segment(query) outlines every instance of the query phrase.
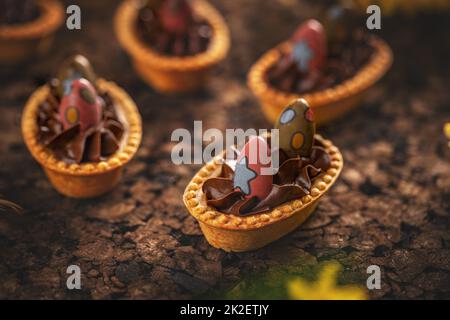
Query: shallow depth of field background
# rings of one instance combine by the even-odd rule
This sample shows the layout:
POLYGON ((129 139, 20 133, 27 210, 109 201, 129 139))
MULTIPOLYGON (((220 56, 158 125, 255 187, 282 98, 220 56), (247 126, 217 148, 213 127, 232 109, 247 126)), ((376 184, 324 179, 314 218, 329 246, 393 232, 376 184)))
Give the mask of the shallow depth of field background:
POLYGON ((375 32, 391 44, 394 54, 394 65, 386 77, 373 89, 367 102, 338 121, 319 129, 320 133, 331 139, 343 151, 345 166, 341 179, 321 202, 315 213, 302 227, 283 239, 258 251, 240 254, 226 253, 209 246, 196 223, 182 205, 182 191, 199 166, 174 166, 170 160, 170 133, 177 128, 193 129, 193 120, 203 120, 203 128, 270 128, 245 82, 248 68, 265 51, 288 37, 303 19, 316 16, 324 1, 305 1, 213 0, 214 4, 225 16, 232 33, 232 47, 228 58, 215 71, 206 89, 192 95, 162 96, 144 84, 134 72, 128 57, 118 44, 113 33, 112 18, 118 1, 76 1, 82 7, 82 31, 59 30, 51 53, 19 65, 0 68, 0 195, 21 205, 26 211, 20 216, 4 214, 0 217, 0 298, 174 298, 219 297, 242 298, 286 298, 286 283, 298 276, 313 281, 324 262, 337 261, 343 266, 339 282, 365 285, 367 265, 376 264, 382 267, 382 289, 369 292, 370 298, 450 298, 450 237, 449 233, 450 151, 443 129, 444 123, 450 121, 449 77, 450 73, 450 17, 448 9, 436 10, 427 7, 416 11, 387 8, 392 12, 382 17, 382 30, 375 32), (135 99, 144 120, 143 143, 136 157, 127 167, 121 184, 110 193, 97 199, 81 201, 63 197, 53 189, 40 168, 27 151, 21 137, 20 120, 22 107, 33 90, 54 74, 63 58, 75 52, 83 53, 90 59, 99 75, 117 82, 135 99), (83 273, 82 290, 65 290, 66 269, 69 264, 79 264, 83 273))

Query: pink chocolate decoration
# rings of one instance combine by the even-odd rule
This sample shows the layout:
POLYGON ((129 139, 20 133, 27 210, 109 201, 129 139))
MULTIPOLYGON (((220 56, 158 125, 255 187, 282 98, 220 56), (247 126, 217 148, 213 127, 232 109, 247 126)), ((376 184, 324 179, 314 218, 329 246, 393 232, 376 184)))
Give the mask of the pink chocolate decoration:
POLYGON ((190 6, 186 0, 165 0, 162 4, 159 10, 159 16, 162 24, 164 28, 168 31, 173 33, 182 35, 187 33, 192 19, 192 11, 190 6))
POLYGON ((303 42, 311 52, 310 60, 306 61, 308 65, 308 70, 313 70, 322 68, 325 63, 326 58, 327 54, 327 39, 325 31, 321 23, 314 19, 309 19, 300 25, 292 37, 291 40, 294 46, 293 51, 293 55, 295 55, 295 47, 299 45, 303 42))
POLYGON ((70 81, 70 91, 63 96, 60 104, 59 111, 60 119, 65 130, 79 123, 81 131, 85 131, 91 127, 96 126, 100 123, 101 119, 102 103, 97 94, 96 90, 90 82, 83 78, 70 81))

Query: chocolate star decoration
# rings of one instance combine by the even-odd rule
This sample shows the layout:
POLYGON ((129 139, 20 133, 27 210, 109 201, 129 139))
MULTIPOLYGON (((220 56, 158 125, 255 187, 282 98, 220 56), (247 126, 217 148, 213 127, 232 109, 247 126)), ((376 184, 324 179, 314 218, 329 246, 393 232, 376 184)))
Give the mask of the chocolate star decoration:
POLYGON ((234 187, 239 189, 246 195, 250 194, 251 193, 250 186, 250 181, 254 179, 256 177, 256 173, 248 167, 248 160, 246 156, 244 156, 236 165, 235 173, 233 181, 234 187))
POLYGON ((306 72, 310 71, 309 70, 309 66, 310 60, 314 58, 314 53, 311 49, 306 41, 302 41, 294 47, 293 56, 294 59, 297 63, 301 71, 306 72))

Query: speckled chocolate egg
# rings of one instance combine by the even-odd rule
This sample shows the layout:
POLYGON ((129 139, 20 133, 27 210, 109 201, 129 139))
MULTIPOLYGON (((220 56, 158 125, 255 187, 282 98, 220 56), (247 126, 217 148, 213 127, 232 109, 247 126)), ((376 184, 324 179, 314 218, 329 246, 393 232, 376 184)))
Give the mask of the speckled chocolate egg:
POLYGON ((186 0, 165 0, 161 5, 159 10, 159 14, 160 20, 164 28, 168 31, 177 34, 186 34, 192 21, 192 12, 191 8, 189 4, 186 0))
POLYGON ((301 71, 305 73, 322 68, 325 62, 327 51, 327 41, 325 32, 323 26, 317 20, 311 19, 303 23, 294 34, 291 40, 293 44, 292 53, 292 57, 301 71))
POLYGON ((83 78, 79 79, 73 80, 68 84, 60 105, 59 110, 60 119, 63 124, 64 129, 67 129, 75 125, 80 124, 80 130, 84 131, 93 126, 97 126, 101 120, 102 103, 97 94, 96 90, 88 80, 83 78))
POLYGON ((315 123, 314 123, 312 110, 304 99, 297 99, 288 105, 281 114, 274 128, 279 129, 279 148, 286 152, 288 156, 293 157, 299 156, 304 157, 309 157, 310 155, 313 144, 315 131, 315 123))
POLYGON ((263 168, 270 168, 270 149, 265 139, 258 136, 252 136, 243 148, 237 160, 234 174, 233 183, 234 188, 239 190, 243 193, 245 198, 249 198, 256 197, 263 200, 270 192, 272 188, 273 176, 267 172, 263 172, 263 168))
POLYGON ((77 79, 84 78, 93 84, 95 84, 97 77, 88 59, 82 55, 77 54, 71 57, 64 61, 59 70, 58 74, 58 78, 60 82, 59 92, 62 97, 66 88, 70 84, 71 80, 77 79))

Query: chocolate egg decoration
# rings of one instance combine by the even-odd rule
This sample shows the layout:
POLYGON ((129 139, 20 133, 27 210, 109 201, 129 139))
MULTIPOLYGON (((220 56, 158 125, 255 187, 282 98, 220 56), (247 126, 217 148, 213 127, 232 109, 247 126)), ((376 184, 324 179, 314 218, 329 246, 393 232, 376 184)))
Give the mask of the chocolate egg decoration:
POLYGON ((312 110, 304 99, 296 99, 286 107, 281 114, 274 128, 279 129, 279 148, 286 152, 289 157, 309 157, 310 155, 313 144, 315 131, 315 123, 314 123, 312 110))
POLYGON ((322 68, 325 63, 327 52, 327 38, 323 26, 317 20, 311 19, 303 23, 296 31, 291 39, 293 44, 292 53, 292 58, 296 63, 300 71, 307 73, 308 72, 322 68))
POLYGON ((64 61, 60 68, 58 73, 58 77, 60 84, 59 92, 61 97, 64 95, 64 92, 68 85, 70 84, 71 80, 83 78, 87 79, 88 81, 95 85, 97 77, 88 59, 82 55, 77 54, 71 57, 64 61))
POLYGON ((327 9, 322 15, 321 20, 328 39, 328 43, 331 50, 335 46, 349 41, 355 29, 357 29, 358 24, 360 21, 356 14, 356 10, 352 4, 352 2, 347 2, 334 5, 327 9))
POLYGON ((68 85, 60 104, 59 111, 60 120, 62 123, 65 130, 79 124, 81 131, 85 131, 91 127, 97 126, 101 122, 102 105, 103 105, 101 100, 98 96, 96 90, 93 86, 87 79, 81 78, 82 79, 71 80, 68 85))
POLYGON ((259 198, 260 200, 265 198, 271 191, 273 182, 273 176, 262 171, 263 168, 270 168, 270 149, 265 139, 258 136, 252 136, 243 148, 237 160, 235 170, 233 181, 233 186, 236 190, 240 190, 247 199, 255 197, 259 198))
POLYGON ((186 34, 192 21, 192 12, 191 8, 189 4, 186 0, 165 0, 161 5, 159 11, 159 15, 162 26, 169 32, 181 35, 186 34))

